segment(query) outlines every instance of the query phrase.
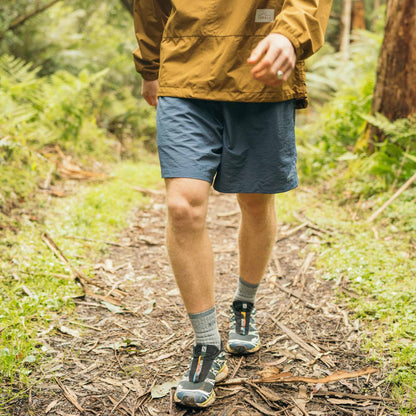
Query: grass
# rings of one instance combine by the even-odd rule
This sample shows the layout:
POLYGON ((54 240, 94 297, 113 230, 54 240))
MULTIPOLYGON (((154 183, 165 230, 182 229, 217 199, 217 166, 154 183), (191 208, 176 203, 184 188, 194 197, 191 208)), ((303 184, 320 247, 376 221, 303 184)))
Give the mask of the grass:
MULTIPOLYGON (((401 415, 414 415, 416 410, 416 255, 416 242, 415 238, 416 226, 416 188, 409 189, 383 212, 374 223, 368 224, 365 221, 371 213, 364 203, 356 203, 340 204, 340 195, 325 193, 315 188, 308 192, 296 191, 277 198, 278 214, 281 221, 294 222, 293 211, 301 212, 322 227, 333 227, 337 232, 337 236, 329 238, 326 244, 319 245, 316 249, 319 255, 317 265, 324 279, 338 280, 342 275, 357 294, 357 298, 347 299, 351 308, 367 329, 363 335, 362 346, 373 360, 381 364, 387 361, 395 368, 390 374, 394 395, 400 406, 401 415)), ((385 193, 373 198, 374 209, 379 208, 391 193, 385 193)))
POLYGON ((13 392, 20 389, 28 382, 32 367, 39 362, 43 352, 43 346, 37 340, 54 328, 58 314, 70 313, 73 306, 71 297, 81 293, 80 288, 74 283, 58 277, 61 275, 68 275, 68 271, 45 245, 40 237, 45 230, 51 236, 72 263, 87 275, 91 275, 94 258, 107 249, 99 240, 115 239, 118 231, 127 226, 131 211, 147 203, 147 198, 140 193, 131 189, 131 186, 154 187, 160 183, 158 166, 155 160, 150 159, 136 163, 123 162, 112 167, 112 179, 99 183, 75 184, 72 195, 65 198, 51 200, 37 196, 30 210, 26 207, 14 221, 8 220, 8 227, 2 232, 0 244, 0 407, 12 398, 13 392), (67 239, 67 236, 87 237, 98 242, 67 239))
MULTIPOLYGON (((151 159, 136 164, 122 162, 112 167, 113 178, 101 183, 78 184, 70 197, 48 200, 42 197, 36 199, 39 220, 34 221, 32 210, 22 210, 19 217, 9 222, 0 242, 0 360, 1 385, 10 387, 0 393, 0 406, 29 380, 31 369, 40 362, 43 352, 39 339, 53 329, 58 315, 70 313, 73 306, 71 297, 81 292, 78 286, 56 276, 69 273, 40 239, 41 232, 47 231, 71 261, 87 275, 91 274, 93 260, 108 248, 98 241, 115 239, 118 231, 127 226, 130 211, 147 203, 147 199, 130 188, 134 185, 151 188, 159 185, 159 168, 155 160, 151 159), (97 242, 67 239, 67 236, 87 237, 97 242)), ((372 210, 380 206, 392 193, 379 194, 368 201, 345 200, 336 188, 326 186, 317 185, 305 191, 300 190, 277 196, 277 202, 279 221, 289 223, 297 221, 292 212, 304 214, 321 227, 331 227, 337 231, 336 237, 328 237, 327 244, 317 245, 318 267, 322 272, 322 278, 336 280, 343 275, 357 294, 356 298, 347 299, 351 308, 367 329, 363 335, 362 344, 370 358, 381 365, 386 361, 394 367, 389 377, 394 387, 394 394, 401 407, 401 415, 415 414, 416 375, 416 284, 414 277, 416 272, 415 243, 416 218, 415 187, 405 191, 372 225, 365 222, 372 210)))

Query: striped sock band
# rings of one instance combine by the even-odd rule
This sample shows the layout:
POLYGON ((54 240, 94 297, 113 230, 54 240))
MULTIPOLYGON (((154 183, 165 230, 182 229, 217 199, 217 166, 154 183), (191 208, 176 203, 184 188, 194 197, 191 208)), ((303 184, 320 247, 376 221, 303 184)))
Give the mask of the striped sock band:
POLYGON ((257 291, 259 284, 252 284, 243 280, 240 276, 239 276, 237 289, 234 295, 234 301, 239 300, 237 301, 249 302, 253 304, 255 303, 255 299, 257 291))
POLYGON ((192 314, 188 314, 190 320, 194 331, 195 337, 195 344, 210 345, 214 345, 220 349, 221 347, 221 341, 217 325, 216 315, 216 311, 215 306, 210 309, 206 311, 200 313, 192 314))

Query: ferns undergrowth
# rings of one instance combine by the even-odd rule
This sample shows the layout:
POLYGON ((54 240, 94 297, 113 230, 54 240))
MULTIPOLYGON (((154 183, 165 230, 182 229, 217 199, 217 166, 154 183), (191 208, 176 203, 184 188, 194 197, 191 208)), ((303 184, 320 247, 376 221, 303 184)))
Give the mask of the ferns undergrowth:
POLYGON ((302 124, 297 132, 300 168, 305 177, 304 181, 331 180, 332 185, 342 192, 346 198, 368 197, 376 193, 383 192, 403 182, 409 178, 416 167, 416 118, 410 118, 391 122, 381 115, 370 116, 372 97, 375 82, 378 52, 383 36, 373 33, 363 31, 356 34, 350 50, 351 55, 348 62, 343 62, 338 55, 324 50, 313 57, 309 64, 308 87, 313 105, 314 121, 302 124), (387 134, 383 143, 376 143, 374 153, 368 154, 360 139, 369 121, 387 134))
POLYGON ((65 71, 60 71, 48 77, 37 77, 39 68, 34 68, 29 64, 7 55, 2 55, 0 61, 0 211, 26 198, 45 174, 54 160, 51 150, 58 144, 63 151, 72 154, 85 161, 94 156, 111 159, 112 144, 104 130, 97 126, 95 102, 98 98, 100 87, 105 71, 93 74, 83 71, 77 77, 65 71))

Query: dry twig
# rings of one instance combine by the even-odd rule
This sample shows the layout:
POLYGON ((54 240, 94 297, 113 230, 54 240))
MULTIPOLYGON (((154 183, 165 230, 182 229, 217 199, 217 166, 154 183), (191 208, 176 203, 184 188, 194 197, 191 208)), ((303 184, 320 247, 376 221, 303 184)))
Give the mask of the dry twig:
POLYGON ((416 181, 416 172, 406 183, 402 185, 402 186, 393 196, 368 218, 366 222, 369 223, 376 219, 390 204, 408 188, 412 183, 416 181))
POLYGON ((309 344, 305 341, 298 335, 290 329, 280 322, 275 321, 275 324, 285 333, 297 344, 312 355, 314 358, 317 354, 321 354, 319 358, 328 368, 334 367, 334 363, 329 357, 323 356, 321 351, 314 347, 309 344))
POLYGON ((290 230, 284 234, 280 236, 276 239, 276 243, 281 241, 295 234, 302 229, 309 226, 309 222, 303 222, 303 223, 296 227, 290 230))
POLYGON ((73 392, 68 388, 64 386, 58 378, 54 379, 62 391, 66 399, 84 415, 85 411, 81 405, 80 405, 76 396, 74 392, 73 392))

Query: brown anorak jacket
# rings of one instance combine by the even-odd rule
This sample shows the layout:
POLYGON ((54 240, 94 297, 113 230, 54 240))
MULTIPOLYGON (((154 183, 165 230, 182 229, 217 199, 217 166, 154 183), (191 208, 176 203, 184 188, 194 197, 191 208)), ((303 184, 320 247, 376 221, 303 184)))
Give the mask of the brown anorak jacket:
POLYGON ((226 101, 259 102, 275 102, 296 99, 298 109, 307 106, 304 60, 318 50, 322 45, 331 7, 332 0, 134 0, 134 22, 138 48, 133 52, 136 68, 145 80, 159 80, 159 96, 168 96, 226 101), (255 46, 270 33, 279 33, 287 37, 293 44, 297 58, 296 66, 287 82, 274 86, 267 86, 252 78, 247 60, 255 46))

